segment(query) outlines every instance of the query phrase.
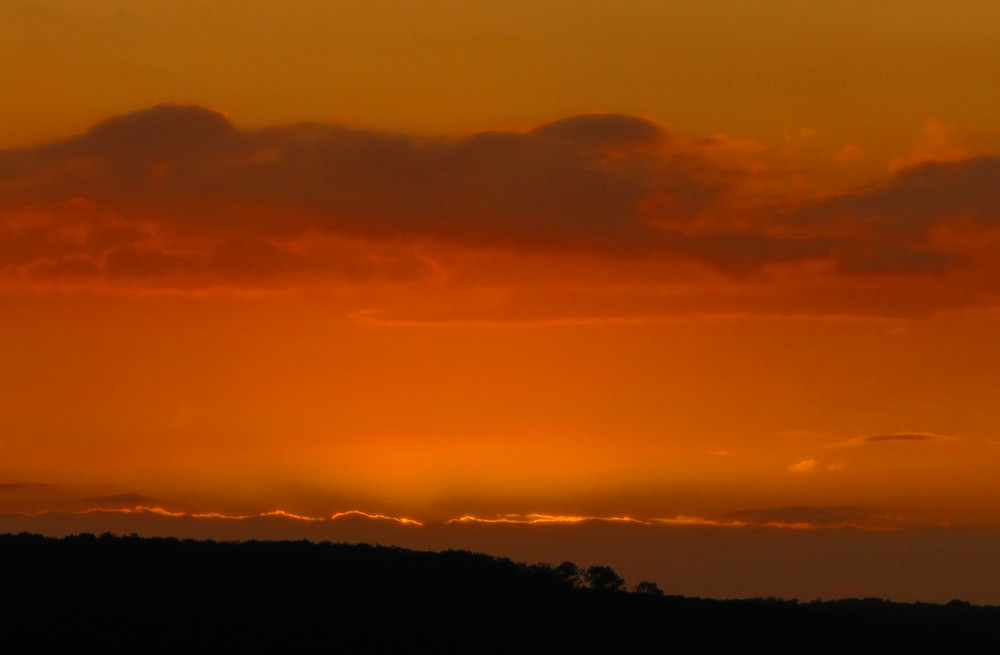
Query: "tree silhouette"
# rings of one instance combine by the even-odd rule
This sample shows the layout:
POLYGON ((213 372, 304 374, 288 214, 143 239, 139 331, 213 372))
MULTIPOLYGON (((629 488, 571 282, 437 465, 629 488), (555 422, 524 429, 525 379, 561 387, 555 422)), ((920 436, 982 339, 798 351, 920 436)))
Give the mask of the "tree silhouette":
POLYGON ((641 581, 635 587, 634 592, 640 594, 647 594, 657 596, 663 596, 664 593, 655 582, 647 581, 641 581))
POLYGON ((566 561, 552 569, 555 574, 575 588, 582 586, 581 571, 574 562, 566 561))
POLYGON ((0 536, 0 653, 74 652, 91 643, 103 651, 157 653, 198 652, 411 652, 417 643, 433 653, 541 653, 636 652, 701 653, 764 652, 774 655, 857 655, 965 653, 1000 653, 1000 607, 982 607, 958 599, 946 605, 895 603, 874 598, 802 603, 774 598, 715 600, 660 594, 655 582, 640 582, 633 593, 610 593, 625 583, 609 566, 592 566, 583 570, 572 563, 530 566, 470 551, 423 552, 383 546, 298 542, 207 542, 190 539, 122 537, 87 534, 58 539, 26 534, 0 536))
POLYGON ((626 583, 610 566, 590 566, 584 572, 583 577, 592 589, 599 591, 617 591, 622 589, 626 583))

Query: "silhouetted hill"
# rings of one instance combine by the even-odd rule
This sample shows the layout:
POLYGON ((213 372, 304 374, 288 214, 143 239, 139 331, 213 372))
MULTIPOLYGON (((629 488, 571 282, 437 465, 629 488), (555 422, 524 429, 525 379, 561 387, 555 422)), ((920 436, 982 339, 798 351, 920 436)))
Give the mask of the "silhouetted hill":
MULTIPOLYGON (((102 652, 389 652, 536 653, 595 652, 730 653, 754 650, 771 653, 888 653, 997 652, 1000 609, 956 602, 946 605, 892 603, 875 599, 803 603, 770 599, 721 601, 585 588, 573 583, 575 567, 530 566, 467 551, 423 552, 390 547, 306 542, 224 542, 83 535, 59 539, 24 534, 0 536, 0 640, 12 653, 99 646, 102 652)), ((593 567, 578 579, 613 589, 620 582, 607 567, 593 567)))

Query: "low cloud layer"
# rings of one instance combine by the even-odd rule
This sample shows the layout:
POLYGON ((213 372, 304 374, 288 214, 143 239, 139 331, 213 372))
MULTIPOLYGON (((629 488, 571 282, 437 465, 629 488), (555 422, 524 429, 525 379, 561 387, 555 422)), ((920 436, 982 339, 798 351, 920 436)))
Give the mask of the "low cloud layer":
POLYGON ((751 524, 762 524, 783 527, 834 527, 838 526, 871 527, 885 527, 893 522, 872 509, 853 507, 827 507, 791 506, 786 507, 745 510, 735 511, 729 516, 733 519, 751 524))
POLYGON ((158 500, 136 493, 123 493, 92 497, 87 500, 97 503, 112 505, 133 505, 147 503, 154 503, 158 500))
POLYGON ((834 447, 854 447, 872 445, 877 445, 887 443, 910 444, 919 444, 932 442, 936 443, 941 442, 952 442, 956 441, 956 437, 951 437, 939 435, 927 432, 900 432, 887 434, 871 435, 856 437, 846 441, 834 445, 834 447))
POLYGON ((265 287, 312 279, 334 285, 401 284, 438 279, 451 273, 429 252, 437 247, 557 254, 576 253, 608 260, 661 262, 663 271, 645 284, 672 284, 692 274, 683 267, 739 283, 749 280, 797 280, 794 294, 806 283, 811 297, 850 295, 850 285, 877 277, 887 299, 909 293, 926 297, 929 308, 995 305, 1000 255, 1000 159, 992 157, 918 164, 865 191, 818 200, 751 191, 756 168, 719 158, 710 141, 683 143, 648 118, 611 114, 573 116, 519 132, 481 132, 461 138, 425 138, 313 123, 240 130, 217 112, 197 106, 162 105, 102 122, 80 136, 44 146, 0 152, 0 279, 9 287, 87 285, 148 288, 265 287))

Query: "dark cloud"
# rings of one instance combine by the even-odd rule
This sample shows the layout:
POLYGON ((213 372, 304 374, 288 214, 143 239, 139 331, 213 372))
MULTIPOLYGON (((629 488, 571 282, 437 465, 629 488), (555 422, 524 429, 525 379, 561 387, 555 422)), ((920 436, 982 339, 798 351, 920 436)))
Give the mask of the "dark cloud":
POLYGON ((786 215, 780 223, 798 234, 816 236, 825 235, 834 241, 829 255, 842 273, 861 276, 891 273, 936 274, 975 268, 977 256, 985 266, 995 266, 996 251, 983 258, 983 249, 989 250, 990 234, 996 236, 1000 223, 1000 157, 979 157, 966 160, 947 162, 927 162, 900 171, 880 184, 859 192, 839 195, 808 204, 786 215), (969 234, 971 228, 978 231, 981 242, 970 249, 968 244, 942 243, 938 231, 958 225, 957 233, 969 234))
POLYGON ((591 114, 574 116, 543 125, 533 130, 533 134, 584 146, 595 147, 624 146, 658 142, 665 137, 663 129, 655 123, 639 117, 619 115, 591 114))
POLYGON ((754 523, 802 524, 820 527, 849 524, 862 526, 872 524, 874 519, 880 518, 875 511, 867 508, 849 507, 829 507, 791 506, 789 507, 743 510, 732 512, 729 516, 735 520, 754 523))
MULTIPOLYGON (((34 511, 48 509, 54 507, 74 506, 86 491, 83 486, 37 482, 9 482, 0 484, 0 512, 12 510, 23 511, 34 511)), ((97 487, 91 487, 91 493, 97 491, 97 487)))
POLYGON ((102 504, 129 505, 145 503, 152 503, 159 502, 155 499, 135 493, 123 493, 118 494, 90 497, 88 500, 102 504))
POLYGON ((522 132, 485 132, 449 139, 390 134, 319 123, 302 123, 245 131, 217 112, 198 106, 163 105, 104 121, 80 136, 50 145, 0 152, 0 267, 9 279, 58 280, 108 278, 193 286, 223 279, 240 284, 262 284, 275 279, 302 276, 332 278, 347 282, 415 280, 434 274, 432 265, 412 252, 365 254, 388 244, 422 241, 534 251, 559 250, 691 261, 734 277, 750 276, 766 265, 813 261, 829 262, 837 274, 856 277, 891 274, 934 276, 973 265, 969 255, 941 249, 926 237, 938 222, 960 216, 984 226, 1000 225, 1000 159, 988 157, 958 162, 925 164, 899 173, 880 187, 816 202, 786 214, 761 215, 745 209, 766 202, 738 191, 734 179, 752 174, 714 160, 709 144, 677 144, 660 125, 640 117, 611 114, 575 115, 522 132), (354 245, 330 246, 337 239, 354 245))
POLYGON ((927 433, 895 433, 897 434, 876 435, 863 437, 862 441, 866 443, 873 443, 891 441, 927 441, 941 439, 939 436, 927 433))
POLYGON ((927 162, 898 172, 884 184, 862 192, 833 197, 808 206, 795 213, 793 221, 800 224, 823 223, 830 226, 847 225, 872 235, 891 236, 915 239, 926 235, 927 231, 946 218, 964 217, 983 224, 1000 224, 1000 157, 980 157, 956 162, 927 162))
POLYGON ((821 259, 829 255, 835 242, 826 238, 778 238, 747 231, 739 232, 734 231, 717 234, 687 234, 680 232, 666 232, 659 237, 663 248, 672 253, 693 258, 708 263, 714 268, 731 275, 743 276, 768 263, 821 259))
POLYGON ((84 136, 72 143, 83 152, 106 156, 120 165, 140 165, 156 159, 167 158, 193 158, 217 153, 226 149, 237 137, 236 130, 226 118, 218 113, 202 107, 165 104, 142 111, 119 117, 100 123, 89 130, 84 136))
POLYGON ((223 116, 202 108, 165 105, 106 121, 82 136, 53 148, 4 153, 0 172, 32 170, 31 179, 7 180, 34 199, 56 202, 79 196, 120 212, 146 212, 181 221, 189 209, 218 228, 254 218, 238 211, 240 207, 268 208, 271 216, 296 209, 310 213, 310 226, 355 236, 415 235, 472 242, 635 248, 654 237, 636 210, 637 201, 654 191, 689 197, 684 204, 700 204, 715 193, 711 185, 675 166, 670 180, 653 174, 644 158, 623 156, 607 159, 602 151, 660 142, 660 128, 643 119, 611 115, 579 116, 543 126, 529 133, 487 132, 456 140, 426 139, 318 124, 302 124, 251 131, 237 131, 223 116))
POLYGON ((966 262, 964 258, 931 250, 920 246, 910 248, 889 243, 867 244, 849 243, 833 251, 841 271, 855 275, 867 275, 898 272, 925 273, 942 273, 961 265, 966 262))
POLYGON ((311 248, 302 239, 317 236, 387 243, 412 238, 485 246, 582 249, 606 252, 636 252, 672 246, 668 239, 648 225, 637 205, 651 193, 671 198, 676 214, 695 215, 721 193, 721 186, 700 173, 687 156, 670 156, 662 128, 645 119, 615 115, 575 116, 525 132, 485 132, 458 139, 428 139, 313 123, 239 131, 221 114, 196 106, 163 105, 103 122, 81 136, 49 146, 0 152, 0 241, 0 266, 19 266, 24 274, 45 279, 97 276, 136 278, 215 275, 260 279, 284 275, 343 275, 349 279, 418 276, 428 273, 419 259, 351 256, 346 248, 311 248))
POLYGON ((63 486, 49 483, 0 483, 0 492, 8 491, 27 490, 46 490, 59 488, 63 486))

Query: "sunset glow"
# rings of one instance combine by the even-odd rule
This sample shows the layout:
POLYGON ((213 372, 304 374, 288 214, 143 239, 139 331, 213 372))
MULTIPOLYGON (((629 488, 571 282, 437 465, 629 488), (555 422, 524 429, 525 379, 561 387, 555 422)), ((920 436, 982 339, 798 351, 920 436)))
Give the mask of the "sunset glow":
POLYGON ((592 522, 652 526, 889 531, 950 526, 1000 530, 1000 168, 995 33, 1000 6, 984 2, 859 3, 617 2, 396 3, 223 1, 200 3, 56 1, 5 4, 1 11, 4 103, 0 131, 0 513, 31 516, 116 512, 193 519, 277 518, 513 529, 592 522))

